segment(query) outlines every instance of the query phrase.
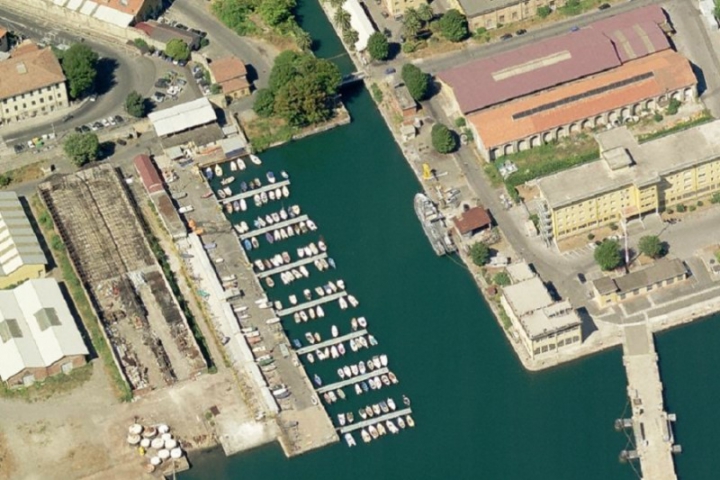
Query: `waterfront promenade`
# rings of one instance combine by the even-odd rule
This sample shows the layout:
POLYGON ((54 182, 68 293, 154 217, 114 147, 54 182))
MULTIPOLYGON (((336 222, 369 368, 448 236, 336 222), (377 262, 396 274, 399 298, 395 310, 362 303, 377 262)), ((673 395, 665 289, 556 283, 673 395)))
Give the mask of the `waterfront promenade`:
POLYGON ((623 361, 626 371, 628 382, 627 392, 632 409, 632 421, 637 453, 643 474, 642 478, 649 480, 677 480, 672 455, 673 435, 668 415, 664 409, 662 391, 662 384, 657 363, 658 359, 652 335, 646 323, 625 326, 623 330, 623 361))

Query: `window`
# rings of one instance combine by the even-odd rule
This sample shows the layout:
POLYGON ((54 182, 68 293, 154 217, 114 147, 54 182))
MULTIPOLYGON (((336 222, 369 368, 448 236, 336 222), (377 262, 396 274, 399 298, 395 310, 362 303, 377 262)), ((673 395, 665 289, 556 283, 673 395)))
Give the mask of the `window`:
POLYGON ((500 15, 498 19, 499 24, 500 23, 503 23, 505 21, 505 17, 504 15, 500 15))

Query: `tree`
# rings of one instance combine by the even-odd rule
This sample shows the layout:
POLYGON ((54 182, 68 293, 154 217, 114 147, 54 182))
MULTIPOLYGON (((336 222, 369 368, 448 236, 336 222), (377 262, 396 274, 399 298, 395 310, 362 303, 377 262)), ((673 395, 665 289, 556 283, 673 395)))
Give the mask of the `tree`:
POLYGON ((65 153, 75 165, 79 167, 84 165, 89 162, 97 159, 99 151, 99 141, 97 135, 93 133, 72 133, 66 137, 63 147, 65 153))
POLYGON ((507 286, 511 284, 511 280, 507 272, 503 271, 498 273, 493 277, 493 283, 500 286, 507 286))
POLYGON ((431 133, 431 138, 432 144, 436 151, 443 154, 449 153, 455 150, 458 145, 457 136, 449 129, 444 125, 440 123, 436 123, 432 128, 431 133))
POLYGON ((412 40, 416 39, 423 25, 417 11, 413 8, 408 8, 404 14, 402 31, 407 40, 412 40))
POLYGON ((645 255, 652 258, 658 258, 662 256, 664 252, 664 247, 658 236, 650 235, 648 236, 644 236, 640 238, 638 246, 640 252, 645 255))
POLYGON ((440 32, 443 37, 452 42, 458 42, 464 40, 469 34, 467 18, 456 9, 450 9, 442 16, 438 22, 440 32))
POLYGON ((416 66, 412 64, 406 64, 402 67, 401 76, 411 95, 416 101, 421 101, 425 99, 428 93, 429 87, 430 76, 422 71, 416 66))
POLYGON ((64 52, 61 62, 62 69, 68 81, 70 91, 69 92, 70 98, 78 98, 87 93, 93 90, 94 85, 97 74, 97 70, 98 54, 83 44, 74 44, 64 52))
POLYGON ((190 57, 190 49, 188 45, 183 40, 177 39, 172 39, 167 43, 164 51, 166 55, 174 60, 181 61, 187 61, 190 57))
POLYGON ((477 242, 470 247, 470 255, 472 260, 475 265, 480 266, 484 266, 488 261, 490 256, 490 252, 489 247, 485 244, 481 242, 477 242))
POLYGON ((369 54, 373 59, 378 60, 386 60, 389 55, 389 44, 387 39, 383 33, 379 32, 374 32, 369 38, 367 47, 369 54))
POLYGON ((255 101, 253 106, 253 110, 261 117, 270 117, 273 113, 274 97, 273 92, 268 88, 258 90, 255 101))
POLYGON ((355 45, 359 38, 359 35, 357 31, 351 28, 343 30, 343 39, 346 44, 353 50, 355 49, 355 45))
POLYGON ((418 7, 417 11, 417 15, 420 20, 425 24, 431 21, 434 17, 434 13, 431 6, 427 3, 423 3, 418 7))
POLYGON ((296 44, 301 50, 305 51, 309 51, 312 46, 312 38, 309 33, 299 28, 295 33, 296 44))
POLYGON ((622 262, 619 245, 615 240, 605 240, 594 250, 594 259, 601 269, 605 271, 612 270, 618 267, 622 262))
POLYGON ((258 6, 257 11, 265 23, 272 27, 277 26, 291 18, 293 14, 292 11, 296 4, 294 0, 262 0, 258 6))
POLYGON ((543 19, 550 15, 552 13, 552 9, 548 6, 542 6, 537 8, 537 13, 540 18, 543 19))
POLYGON ((336 25, 343 31, 345 31, 350 28, 351 24, 350 20, 351 20, 350 14, 345 10, 341 7, 338 7, 335 12, 333 16, 333 20, 336 25))
POLYGON ((124 106, 126 112, 130 115, 136 118, 140 118, 144 117, 146 112, 145 100, 137 91, 131 91, 126 98, 124 106))

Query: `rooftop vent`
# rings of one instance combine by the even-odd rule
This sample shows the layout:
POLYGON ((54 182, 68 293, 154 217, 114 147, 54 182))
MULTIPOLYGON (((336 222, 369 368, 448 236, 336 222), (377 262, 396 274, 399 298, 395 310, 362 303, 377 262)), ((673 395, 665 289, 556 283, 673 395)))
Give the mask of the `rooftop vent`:
POLYGON ((16 64, 16 67, 18 74, 25 74, 27 73, 27 69, 25 64, 22 62, 18 62, 20 63, 16 64))

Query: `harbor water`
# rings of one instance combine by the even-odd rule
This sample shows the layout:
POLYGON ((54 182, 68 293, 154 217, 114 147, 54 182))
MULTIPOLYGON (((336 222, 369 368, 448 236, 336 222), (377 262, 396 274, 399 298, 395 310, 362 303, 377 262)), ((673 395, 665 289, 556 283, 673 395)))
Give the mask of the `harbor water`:
MULTIPOLYGON (((344 95, 353 120, 352 124, 262 153, 262 172, 287 170, 292 182, 290 199, 263 208, 263 213, 296 204, 314 220, 338 268, 320 276, 312 266, 306 289, 320 284, 320 280, 343 278, 349 292, 361 302, 356 314, 367 317, 369 330, 380 342, 370 353, 385 353, 401 383, 391 389, 397 402, 401 393, 411 397, 415 427, 364 445, 356 433, 357 447, 348 449, 343 442, 288 461, 277 444, 227 459, 219 450, 192 456, 193 469, 178 476, 183 480, 295 478, 299 480, 346 479, 467 479, 628 480, 637 478, 631 467, 618 462, 618 452, 627 446, 625 436, 612 428, 627 406, 621 352, 619 348, 543 373, 528 373, 522 368, 464 266, 454 257, 437 258, 423 233, 413 208, 413 196, 422 189, 389 133, 369 94, 361 86, 344 95)), ((660 335, 657 341, 669 410, 678 413, 677 438, 686 450, 678 459, 678 472, 683 479, 715 478, 720 470, 720 459, 713 455, 713 437, 720 424, 714 409, 719 392, 715 371, 720 363, 718 318, 660 335)), ((316 39, 317 55, 337 62, 346 74, 354 69, 315 0, 304 0, 300 10, 302 25, 316 39)), ((352 312, 342 314, 333 306, 316 329, 327 340, 331 324, 337 324, 343 335, 352 312)), ((252 258, 265 258, 285 249, 293 253, 303 236, 269 246, 262 238, 260 249, 251 253, 252 258)), ((349 401, 333 405, 329 411, 357 410, 362 398, 347 390, 349 401)), ((284 297, 283 306, 288 307, 287 294, 300 292, 277 283, 270 297, 284 297)), ((337 362, 331 368, 314 364, 327 384, 340 379, 332 375, 337 362)), ((300 338, 291 316, 285 318, 291 337, 300 338)), ((255 210, 250 200, 248 216, 255 210)))

